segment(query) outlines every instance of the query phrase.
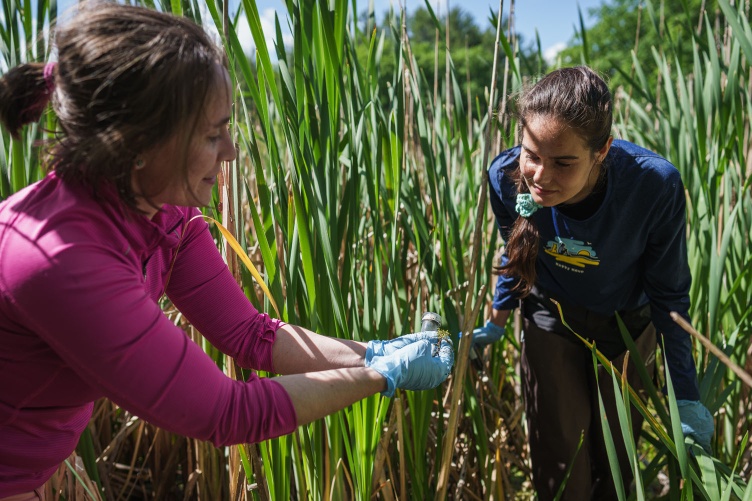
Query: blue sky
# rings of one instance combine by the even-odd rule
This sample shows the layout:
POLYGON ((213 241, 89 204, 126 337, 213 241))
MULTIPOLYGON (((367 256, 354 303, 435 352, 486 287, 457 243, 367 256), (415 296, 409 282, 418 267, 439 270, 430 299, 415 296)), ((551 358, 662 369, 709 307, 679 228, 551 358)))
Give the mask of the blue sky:
MULTIPOLYGON (((537 28, 541 41, 541 46, 544 51, 559 44, 565 44, 574 36, 574 26, 579 26, 578 9, 578 3, 582 10, 586 25, 589 25, 588 9, 600 5, 602 0, 515 0, 515 21, 517 27, 516 31, 524 35, 525 39, 533 42, 537 28)), ((500 1, 494 0, 429 0, 435 11, 446 12, 448 2, 449 8, 458 6, 475 17, 477 24, 482 28, 488 27, 489 9, 498 10, 500 1)), ((376 13, 389 9, 390 4, 398 5, 401 3, 388 0, 374 0, 376 13)), ((404 4, 408 11, 425 5, 424 0, 405 0, 404 4)), ((509 11, 510 0, 504 0, 504 11, 506 15, 509 11)), ((367 5, 364 0, 363 7, 367 5)))
MULTIPOLYGON (((592 20, 588 14, 589 9, 598 6, 608 0, 516 0, 515 5, 515 20, 517 27, 516 31, 522 34, 527 41, 534 41, 537 29, 544 55, 548 58, 552 57, 574 36, 575 26, 579 26, 578 4, 582 10, 586 26, 592 25, 592 20)), ((448 1, 450 9, 458 4, 464 11, 473 15, 478 25, 482 28, 488 27, 489 7, 497 11, 500 2, 494 0, 428 0, 439 16, 446 11, 448 1)), ((284 12, 284 0, 256 0, 264 31, 270 38, 274 33, 274 15, 277 11, 284 12)), ((425 0, 372 0, 378 17, 392 6, 397 10, 401 4, 409 11, 425 5, 425 0)), ((254 45, 249 29, 244 29, 239 34, 242 42, 250 54, 254 45)), ((74 4, 76 0, 59 0, 60 12, 74 4)), ((369 0, 360 0, 357 8, 363 10, 367 8, 369 0)), ((510 1, 504 0, 504 11, 508 14, 510 1)), ((240 0, 230 0, 231 4, 238 5, 240 0)))
MULTIPOLYGON (((582 11, 586 26, 592 25, 592 20, 588 14, 590 8, 597 7, 605 0, 516 0, 515 5, 515 21, 517 25, 517 32, 523 34, 526 40, 534 41, 537 28, 543 52, 560 50, 574 35, 575 26, 579 26, 578 3, 582 11)), ((488 27, 489 9, 498 10, 500 2, 491 0, 429 0, 435 11, 440 14, 446 11, 448 1, 449 9, 459 5, 464 11, 473 15, 478 25, 482 28, 488 27)), ((372 0, 377 16, 386 11, 392 6, 397 10, 401 4, 409 11, 425 5, 425 0, 372 0)), ((257 0, 257 5, 261 16, 269 21, 269 26, 273 28, 273 14, 276 9, 283 9, 282 0, 257 0)), ((368 5, 368 0, 358 1, 358 10, 365 10, 368 5)), ((504 12, 509 13, 510 0, 504 0, 504 12)), ((274 32, 264 30, 268 33, 274 32)))

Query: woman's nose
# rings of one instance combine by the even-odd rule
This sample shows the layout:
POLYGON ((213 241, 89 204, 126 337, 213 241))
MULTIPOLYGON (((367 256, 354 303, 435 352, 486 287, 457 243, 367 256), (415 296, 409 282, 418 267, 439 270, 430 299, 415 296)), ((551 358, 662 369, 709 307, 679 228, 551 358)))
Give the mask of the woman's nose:
POLYGON ((234 161, 237 155, 237 151, 235 145, 232 140, 229 130, 225 135, 223 143, 223 149, 221 153, 223 161, 234 161))
POLYGON ((548 169, 542 164, 537 165, 534 172, 532 177, 533 181, 537 184, 546 184, 543 182, 547 180, 548 169))
POLYGON ((233 161, 236 159, 237 155, 237 151, 236 146, 232 143, 230 143, 230 146, 228 150, 228 157, 227 161, 233 161))

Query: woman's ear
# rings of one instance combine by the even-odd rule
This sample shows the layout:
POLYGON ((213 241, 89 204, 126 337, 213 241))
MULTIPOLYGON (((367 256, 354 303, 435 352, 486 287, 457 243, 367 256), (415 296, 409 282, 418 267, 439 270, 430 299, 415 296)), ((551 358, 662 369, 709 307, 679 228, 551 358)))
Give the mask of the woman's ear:
POLYGON ((612 144, 613 140, 613 136, 610 136, 604 146, 598 151, 596 153, 597 159, 598 157, 598 162, 600 162, 604 161, 612 144))

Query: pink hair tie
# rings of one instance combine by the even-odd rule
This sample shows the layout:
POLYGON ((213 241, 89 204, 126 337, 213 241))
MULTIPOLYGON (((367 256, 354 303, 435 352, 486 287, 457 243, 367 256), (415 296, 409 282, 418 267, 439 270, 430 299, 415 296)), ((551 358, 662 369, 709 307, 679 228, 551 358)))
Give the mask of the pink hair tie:
POLYGON ((48 93, 51 94, 54 92, 55 86, 55 81, 54 72, 57 66, 57 62, 48 62, 44 67, 43 73, 46 86, 48 93))

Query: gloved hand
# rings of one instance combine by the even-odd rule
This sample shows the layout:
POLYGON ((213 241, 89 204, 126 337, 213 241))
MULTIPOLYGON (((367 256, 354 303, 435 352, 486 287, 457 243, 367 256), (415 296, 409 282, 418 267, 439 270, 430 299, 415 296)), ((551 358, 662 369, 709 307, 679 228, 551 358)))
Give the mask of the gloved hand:
POLYGON ((684 400, 677 400, 677 404, 679 412, 683 435, 691 435, 695 440, 708 454, 712 454, 711 441, 714 431, 714 423, 712 415, 709 411, 700 401, 684 400))
POLYGON ((497 341, 505 334, 505 328, 501 327, 489 320, 486 323, 483 327, 479 327, 473 330, 473 347, 478 347, 480 348, 497 341))
POLYGON ((454 362, 454 354, 451 342, 447 337, 440 341, 438 354, 434 357, 431 353, 436 345, 425 339, 413 342, 387 355, 374 357, 365 364, 375 370, 387 379, 387 389, 380 393, 385 396, 392 397, 396 388, 411 390, 425 390, 435 388, 447 378, 454 362))
POLYGON ((365 358, 365 365, 368 366, 373 357, 389 355, 406 346, 417 341, 426 340, 434 344, 439 344, 438 331, 422 331, 415 333, 408 334, 389 340, 373 340, 368 342, 365 358))

